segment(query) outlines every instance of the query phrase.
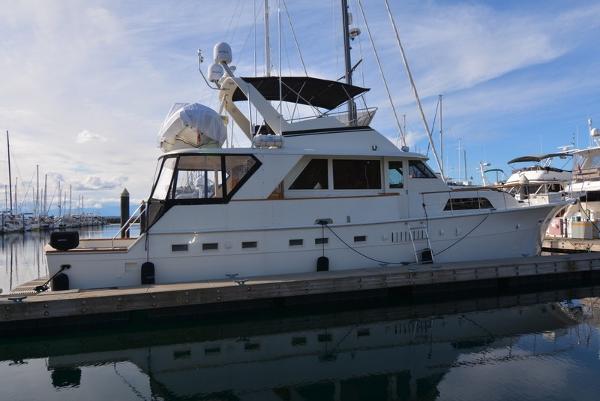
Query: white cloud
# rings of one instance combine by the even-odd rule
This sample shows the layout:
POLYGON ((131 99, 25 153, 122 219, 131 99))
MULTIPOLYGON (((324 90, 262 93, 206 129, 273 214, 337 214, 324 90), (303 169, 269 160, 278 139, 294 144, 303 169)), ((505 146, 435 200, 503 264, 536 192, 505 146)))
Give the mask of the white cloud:
POLYGON ((97 134, 87 130, 84 130, 77 134, 76 141, 77 143, 82 144, 90 142, 106 142, 107 138, 99 134, 97 134))
POLYGON ((83 180, 77 181, 73 183, 73 189, 79 191, 89 191, 108 190, 118 188, 124 184, 128 179, 128 178, 124 176, 110 179, 104 179, 100 177, 96 176, 86 176, 83 180))

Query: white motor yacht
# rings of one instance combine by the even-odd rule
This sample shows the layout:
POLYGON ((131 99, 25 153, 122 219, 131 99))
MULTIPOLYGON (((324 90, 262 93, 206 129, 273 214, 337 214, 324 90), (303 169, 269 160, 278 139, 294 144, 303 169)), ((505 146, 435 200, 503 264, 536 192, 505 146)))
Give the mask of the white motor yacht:
POLYGON ((502 186, 500 187, 516 197, 518 201, 533 205, 559 202, 567 200, 566 187, 571 179, 571 171, 554 167, 549 164, 556 158, 564 159, 571 154, 562 152, 541 155, 523 156, 510 160, 507 164, 529 163, 533 163, 513 170, 511 175, 502 186))
POLYGON ((161 130, 161 148, 164 152, 158 159, 158 173, 142 213, 142 229, 139 238, 76 240, 63 237, 45 249, 54 289, 119 287, 267 275, 277 275, 328 270, 334 271, 418 263, 468 261, 538 255, 548 220, 562 204, 522 205, 506 192, 488 188, 453 190, 429 168, 424 155, 401 150, 369 125, 373 112, 365 110, 341 116, 332 114, 333 110, 368 90, 350 84, 308 77, 237 77, 230 68, 231 56, 229 46, 222 43, 215 47, 215 65, 221 68, 222 76, 210 78, 217 85, 221 113, 198 104, 179 105, 172 110, 161 130), (284 102, 307 105, 320 112, 314 118, 286 119, 271 102, 284 102), (232 120, 253 145, 245 148, 224 148, 227 118, 232 120), (236 105, 247 100, 259 126, 236 105))

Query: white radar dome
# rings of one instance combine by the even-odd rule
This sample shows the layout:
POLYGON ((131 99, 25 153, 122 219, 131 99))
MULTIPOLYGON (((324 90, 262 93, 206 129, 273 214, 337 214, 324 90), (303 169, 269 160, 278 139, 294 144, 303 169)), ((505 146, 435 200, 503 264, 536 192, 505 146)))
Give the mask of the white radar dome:
POLYGON ((232 52, 231 48, 228 44, 224 42, 220 42, 215 45, 213 51, 214 62, 219 64, 222 63, 228 64, 232 62, 232 52))
POLYGON ((218 82, 223 75, 224 71, 223 67, 219 64, 213 63, 208 68, 207 74, 208 78, 209 81, 214 82, 218 82))
POLYGON ((600 136, 600 129, 596 128, 591 128, 590 131, 590 136, 595 137, 596 137, 600 136))

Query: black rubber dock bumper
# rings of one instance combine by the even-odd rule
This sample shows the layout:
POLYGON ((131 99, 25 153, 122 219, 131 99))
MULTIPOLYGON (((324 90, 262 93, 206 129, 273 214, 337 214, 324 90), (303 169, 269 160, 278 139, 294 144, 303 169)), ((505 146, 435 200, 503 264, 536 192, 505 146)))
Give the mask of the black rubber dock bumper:
POLYGON ((113 320, 128 320, 137 316, 156 317, 186 314, 219 313, 225 311, 246 310, 303 304, 321 305, 331 302, 395 296, 409 298, 428 297, 441 297, 459 292, 470 293, 507 290, 523 287, 542 289, 581 283, 591 285, 600 278, 600 253, 579 253, 576 254, 495 260, 465 263, 433 264, 322 272, 276 276, 215 280, 195 283, 150 285, 129 288, 50 292, 24 296, 9 295, 0 297, 0 335, 12 332, 73 325, 82 326, 113 320))

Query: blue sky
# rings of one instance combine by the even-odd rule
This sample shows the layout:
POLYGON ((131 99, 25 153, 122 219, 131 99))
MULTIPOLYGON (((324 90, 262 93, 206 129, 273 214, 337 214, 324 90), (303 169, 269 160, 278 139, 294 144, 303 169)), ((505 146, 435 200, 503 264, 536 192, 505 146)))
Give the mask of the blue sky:
MULTIPOLYGON (((209 62, 213 43, 227 40, 232 46, 239 75, 254 75, 253 0, 193 1, 21 1, 0 9, 0 75, 3 79, 0 100, 0 128, 11 132, 16 173, 23 182, 30 181, 37 163, 53 185, 59 180, 74 188, 76 198, 83 193, 87 205, 109 210, 125 185, 137 202, 148 195, 157 155, 156 132, 172 103, 198 101, 215 107, 216 94, 206 88, 197 70, 196 50, 202 48, 209 62)), ((600 124, 600 2, 596 1, 390 1, 427 114, 432 120, 438 93, 444 95, 445 158, 449 174, 456 175, 459 137, 467 151, 469 175, 476 176, 477 163, 482 159, 507 170, 506 161, 518 155, 550 151, 571 142, 575 133, 580 147, 588 144, 586 121, 590 116, 600 124)), ((286 0, 309 74, 336 80, 343 72, 339 0, 286 0)), ((426 151, 427 144, 382 0, 363 0, 367 16, 399 112, 406 115, 411 148, 426 151)), ((356 0, 349 0, 354 20, 363 33, 353 44, 353 60, 364 59, 355 76, 355 82, 373 89, 367 95, 368 105, 380 107, 372 125, 392 139, 398 134, 356 0)), ((282 15, 282 69, 284 75, 303 73, 287 19, 282 15)), ((271 0, 273 68, 278 70, 277 0, 271 0)), ((262 18, 259 14, 257 58, 259 75, 263 72, 262 18)), ((6 183, 5 152, 0 152, 0 183, 6 183)), ((257 12, 262 13, 262 1, 256 0, 257 12)), ((25 199, 26 183, 20 196, 25 199)))

